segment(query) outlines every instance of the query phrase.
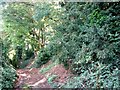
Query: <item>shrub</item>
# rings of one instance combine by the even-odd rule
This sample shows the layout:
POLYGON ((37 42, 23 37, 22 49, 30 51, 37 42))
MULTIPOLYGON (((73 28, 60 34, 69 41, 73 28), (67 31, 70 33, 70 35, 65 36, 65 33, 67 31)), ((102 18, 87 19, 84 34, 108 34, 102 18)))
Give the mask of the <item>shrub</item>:
POLYGON ((105 64, 107 64, 111 63, 116 62, 116 60, 120 59, 120 58, 117 54, 116 51, 120 50, 119 49, 118 47, 120 46, 118 43, 119 43, 119 40, 117 40, 113 42, 111 42, 111 41, 107 35, 107 33, 110 33, 102 28, 94 29, 96 28, 90 28, 92 27, 88 28, 89 27, 85 28, 84 29, 85 25, 83 28, 84 33, 84 35, 82 31, 79 37, 79 38, 83 40, 83 44, 81 44, 81 50, 77 51, 79 52, 75 51, 77 52, 74 60, 72 64, 73 64, 73 67, 74 71, 78 73, 78 71, 81 72, 80 67, 83 63, 84 67, 88 68, 87 67, 89 63, 90 65, 92 61, 93 62, 94 60, 94 62, 99 61, 105 64))
POLYGON ((30 61, 31 63, 33 59, 28 59, 23 61, 20 63, 19 69, 20 68, 21 69, 22 67, 22 69, 26 67, 28 64, 29 66, 30 61))
POLYGON ((8 50, 6 43, 5 46, 3 42, 0 38, 0 49, 1 51, 0 52, 2 56, 0 56, 0 90, 2 89, 6 89, 4 90, 11 88, 15 87, 14 86, 14 83, 17 78, 17 75, 15 70, 11 64, 9 63, 9 59, 7 55, 7 50, 8 52, 7 48, 8 50))
POLYGON ((51 56, 48 50, 44 48, 41 48, 38 55, 37 60, 36 58, 35 62, 33 66, 38 68, 39 67, 44 64, 48 62, 50 60, 50 56, 51 56))
POLYGON ((106 65, 99 62, 95 62, 91 64, 90 64, 88 68, 89 69, 84 69, 83 67, 82 71, 83 71, 79 76, 71 78, 67 81, 68 82, 61 87, 63 88, 119 88, 119 76, 120 70, 117 69, 119 68, 115 65, 109 64, 106 66, 106 65), (111 68, 113 67, 115 68, 111 70, 110 68, 111 68))
POLYGON ((63 63, 67 66, 69 61, 71 64, 74 70, 73 71, 80 74, 81 72, 81 67, 79 66, 83 65, 86 69, 88 65, 88 64, 94 61, 94 62, 99 61, 107 65, 108 64, 112 63, 118 59, 120 59, 120 43, 120 33, 119 24, 120 26, 118 19, 120 19, 119 12, 118 13, 119 9, 120 11, 118 3, 73 3, 65 2, 67 3, 63 3, 62 8, 64 8, 64 10, 62 14, 60 14, 59 19, 62 22, 60 23, 54 27, 57 33, 55 33, 55 35, 53 38, 52 47, 55 47, 55 51, 54 48, 51 50, 54 50, 54 54, 52 58, 52 59, 57 60, 58 60, 63 63))
POLYGON ((118 88, 119 86, 119 82, 118 78, 120 61, 120 27, 120 23, 118 19, 120 19, 119 13, 120 9, 118 3, 73 3, 65 2, 62 6, 65 10, 63 15, 62 13, 59 18, 61 22, 59 25, 56 25, 55 29, 57 33, 55 35, 53 42, 54 42, 53 47, 58 46, 60 48, 56 50, 54 55, 52 56, 57 60, 58 60, 65 65, 69 63, 66 63, 72 61, 71 64, 71 68, 74 73, 80 75, 76 78, 74 78, 66 83, 65 88, 69 87, 72 88, 79 88, 83 87, 88 88, 90 87, 95 88, 103 88, 101 87, 108 88, 118 88))
POLYGON ((25 56, 26 54, 25 59, 26 60, 27 60, 34 56, 34 52, 33 51, 28 49, 29 50, 25 50, 25 56))
POLYGON ((3 76, 0 76, 1 77, 2 77, 0 80, 0 89, 13 88, 14 87, 14 83, 17 78, 17 75, 15 70, 9 63, 9 65, 4 62, 2 63, 2 67, 0 68, 2 73, 1 75, 3 76))

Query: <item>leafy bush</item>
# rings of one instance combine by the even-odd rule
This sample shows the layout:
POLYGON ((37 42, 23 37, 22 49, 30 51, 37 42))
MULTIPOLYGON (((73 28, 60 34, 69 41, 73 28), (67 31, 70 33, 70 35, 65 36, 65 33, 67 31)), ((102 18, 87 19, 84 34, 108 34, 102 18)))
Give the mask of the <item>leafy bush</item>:
POLYGON ((0 39, 0 51, 1 49, 0 53, 1 57, 0 55, 0 90, 6 88, 4 89, 9 88, 13 88, 14 87, 14 83, 17 77, 16 71, 15 70, 11 64, 9 63, 9 59, 7 55, 8 49, 7 44, 3 43, 2 39, 0 39))
POLYGON ((33 59, 31 58, 32 59, 28 59, 21 62, 19 68, 21 69, 22 67, 22 69, 26 67, 30 62, 32 62, 33 59))
POLYGON ((108 88, 118 88, 119 86, 119 82, 118 78, 120 61, 120 27, 120 21, 117 19, 120 19, 119 13, 120 9, 118 3, 72 3, 66 2, 62 4, 62 8, 66 9, 65 10, 59 17, 60 24, 59 24, 54 27, 56 31, 57 32, 53 38, 52 46, 50 47, 56 47, 55 49, 53 48, 54 55, 53 55, 52 59, 57 60, 58 60, 66 65, 70 64, 71 66, 71 70, 76 74, 81 75, 77 77, 79 78, 73 78, 73 80, 68 81, 65 87, 77 88, 81 87, 90 88, 88 87, 99 88, 103 88, 101 87, 108 88))
POLYGON ((68 80, 68 82, 62 86, 64 87, 62 88, 119 88, 119 76, 120 70, 117 69, 119 68, 114 65, 114 66, 112 64, 108 64, 106 67, 106 65, 99 62, 96 62, 92 63, 90 66, 89 64, 88 70, 86 70, 82 69, 83 72, 82 72, 80 76, 74 77, 72 79, 68 80), (109 68, 113 67, 115 68, 111 71, 111 69, 109 68))
POLYGON ((72 66, 75 72, 78 73, 78 71, 81 72, 80 68, 79 70, 79 65, 80 67, 82 63, 86 69, 87 68, 87 64, 85 63, 89 63, 93 61, 100 61, 107 65, 107 64, 112 63, 118 59, 120 59, 120 43, 120 35, 119 24, 120 26, 118 19, 120 19, 119 13, 118 10, 120 10, 119 7, 118 3, 72 3, 67 2, 61 7, 65 9, 61 15, 60 13, 59 20, 62 22, 54 27, 57 33, 55 33, 55 35, 53 38, 53 42, 49 42, 54 46, 51 46, 54 53, 52 59, 57 60, 58 60, 63 63, 67 66, 70 61, 72 66), (101 7, 101 5, 105 7, 106 8, 101 7))
POLYGON ((37 60, 36 58, 35 62, 33 66, 38 68, 39 67, 44 64, 48 62, 50 60, 50 56, 51 56, 48 50, 44 48, 41 48, 38 55, 37 60))
POLYGON ((15 80, 17 79, 17 75, 15 70, 10 64, 6 64, 4 61, 2 64, 2 67, 0 68, 2 73, 0 77, 2 77, 0 80, 0 89, 13 88, 15 84, 15 80))
MULTIPOLYGON (((120 58, 117 54, 116 51, 120 50, 118 49, 120 48, 116 48, 120 46, 118 43, 119 43, 119 40, 113 41, 115 42, 110 42, 110 41, 107 37, 107 31, 106 31, 103 29, 102 28, 96 29, 96 33, 94 28, 87 28, 83 30, 85 34, 80 34, 79 38, 80 38, 84 41, 81 47, 82 47, 80 51, 77 52, 74 60, 72 64, 74 65, 72 66, 76 66, 72 68, 77 72, 81 70, 79 68, 83 63, 84 65, 84 66, 86 69, 88 64, 89 64, 94 61, 99 61, 105 64, 113 63, 114 62, 118 59, 120 58), (85 63, 89 63, 87 64, 85 63)), ((83 33, 82 31, 81 33, 83 33)))
POLYGON ((33 50, 25 50, 25 56, 26 54, 25 59, 26 60, 27 60, 34 56, 34 54, 33 50))
MULTIPOLYGON (((88 69, 87 67, 86 70, 84 66, 81 66, 81 72, 82 70, 81 74, 76 76, 70 77, 66 83, 60 84, 56 82, 49 81, 49 83, 52 87, 53 88, 118 88, 120 87, 119 84, 119 76, 120 72, 119 68, 120 62, 119 60, 115 60, 117 61, 113 64, 111 64, 105 65, 107 64, 102 64, 102 63, 98 61, 96 62, 94 62, 88 65, 88 69)), ((51 75, 50 79, 50 81, 52 77, 51 75)))

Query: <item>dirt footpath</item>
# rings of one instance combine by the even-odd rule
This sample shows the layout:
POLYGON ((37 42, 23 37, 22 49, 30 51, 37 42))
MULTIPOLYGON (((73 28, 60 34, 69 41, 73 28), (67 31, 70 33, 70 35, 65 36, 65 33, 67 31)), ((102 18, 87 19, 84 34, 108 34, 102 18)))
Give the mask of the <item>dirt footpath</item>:
MULTIPOLYGON (((72 75, 70 72, 71 71, 66 70, 63 65, 57 65, 53 67, 50 69, 50 70, 43 74, 41 74, 39 70, 41 69, 39 68, 23 69, 19 69, 16 71, 19 78, 17 79, 15 83, 16 83, 15 86, 16 90, 19 90, 19 88, 27 87, 36 88, 52 88, 48 83, 48 77, 52 75, 57 75, 57 79, 56 77, 53 82, 58 82, 56 83, 62 84, 66 82, 68 78, 68 77, 72 75)), ((43 66, 45 67, 50 64, 52 63, 50 63, 43 66)))

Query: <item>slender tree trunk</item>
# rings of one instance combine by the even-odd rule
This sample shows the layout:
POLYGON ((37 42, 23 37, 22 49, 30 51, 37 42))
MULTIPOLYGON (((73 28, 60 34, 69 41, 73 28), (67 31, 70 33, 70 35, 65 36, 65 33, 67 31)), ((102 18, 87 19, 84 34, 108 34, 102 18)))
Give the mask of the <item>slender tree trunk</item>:
POLYGON ((44 48, 44 32, 42 28, 41 33, 41 48, 44 48))

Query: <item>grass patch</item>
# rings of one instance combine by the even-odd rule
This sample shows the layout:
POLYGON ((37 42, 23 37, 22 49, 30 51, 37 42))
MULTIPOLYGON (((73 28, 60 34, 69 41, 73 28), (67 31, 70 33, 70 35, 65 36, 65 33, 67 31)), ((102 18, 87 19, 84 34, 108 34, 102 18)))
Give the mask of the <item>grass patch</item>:
POLYGON ((51 83, 54 79, 58 77, 57 75, 52 75, 48 77, 48 83, 51 83))
POLYGON ((32 87, 26 84, 24 84, 22 88, 22 90, 31 90, 32 88, 32 87))
POLYGON ((41 73, 43 74, 50 70, 51 68, 58 64, 58 62, 55 62, 51 64, 46 67, 41 69, 40 72, 41 73))
POLYGON ((52 81, 54 80, 59 76, 52 74, 54 75, 49 76, 47 81, 52 88, 58 88, 58 84, 52 81))

